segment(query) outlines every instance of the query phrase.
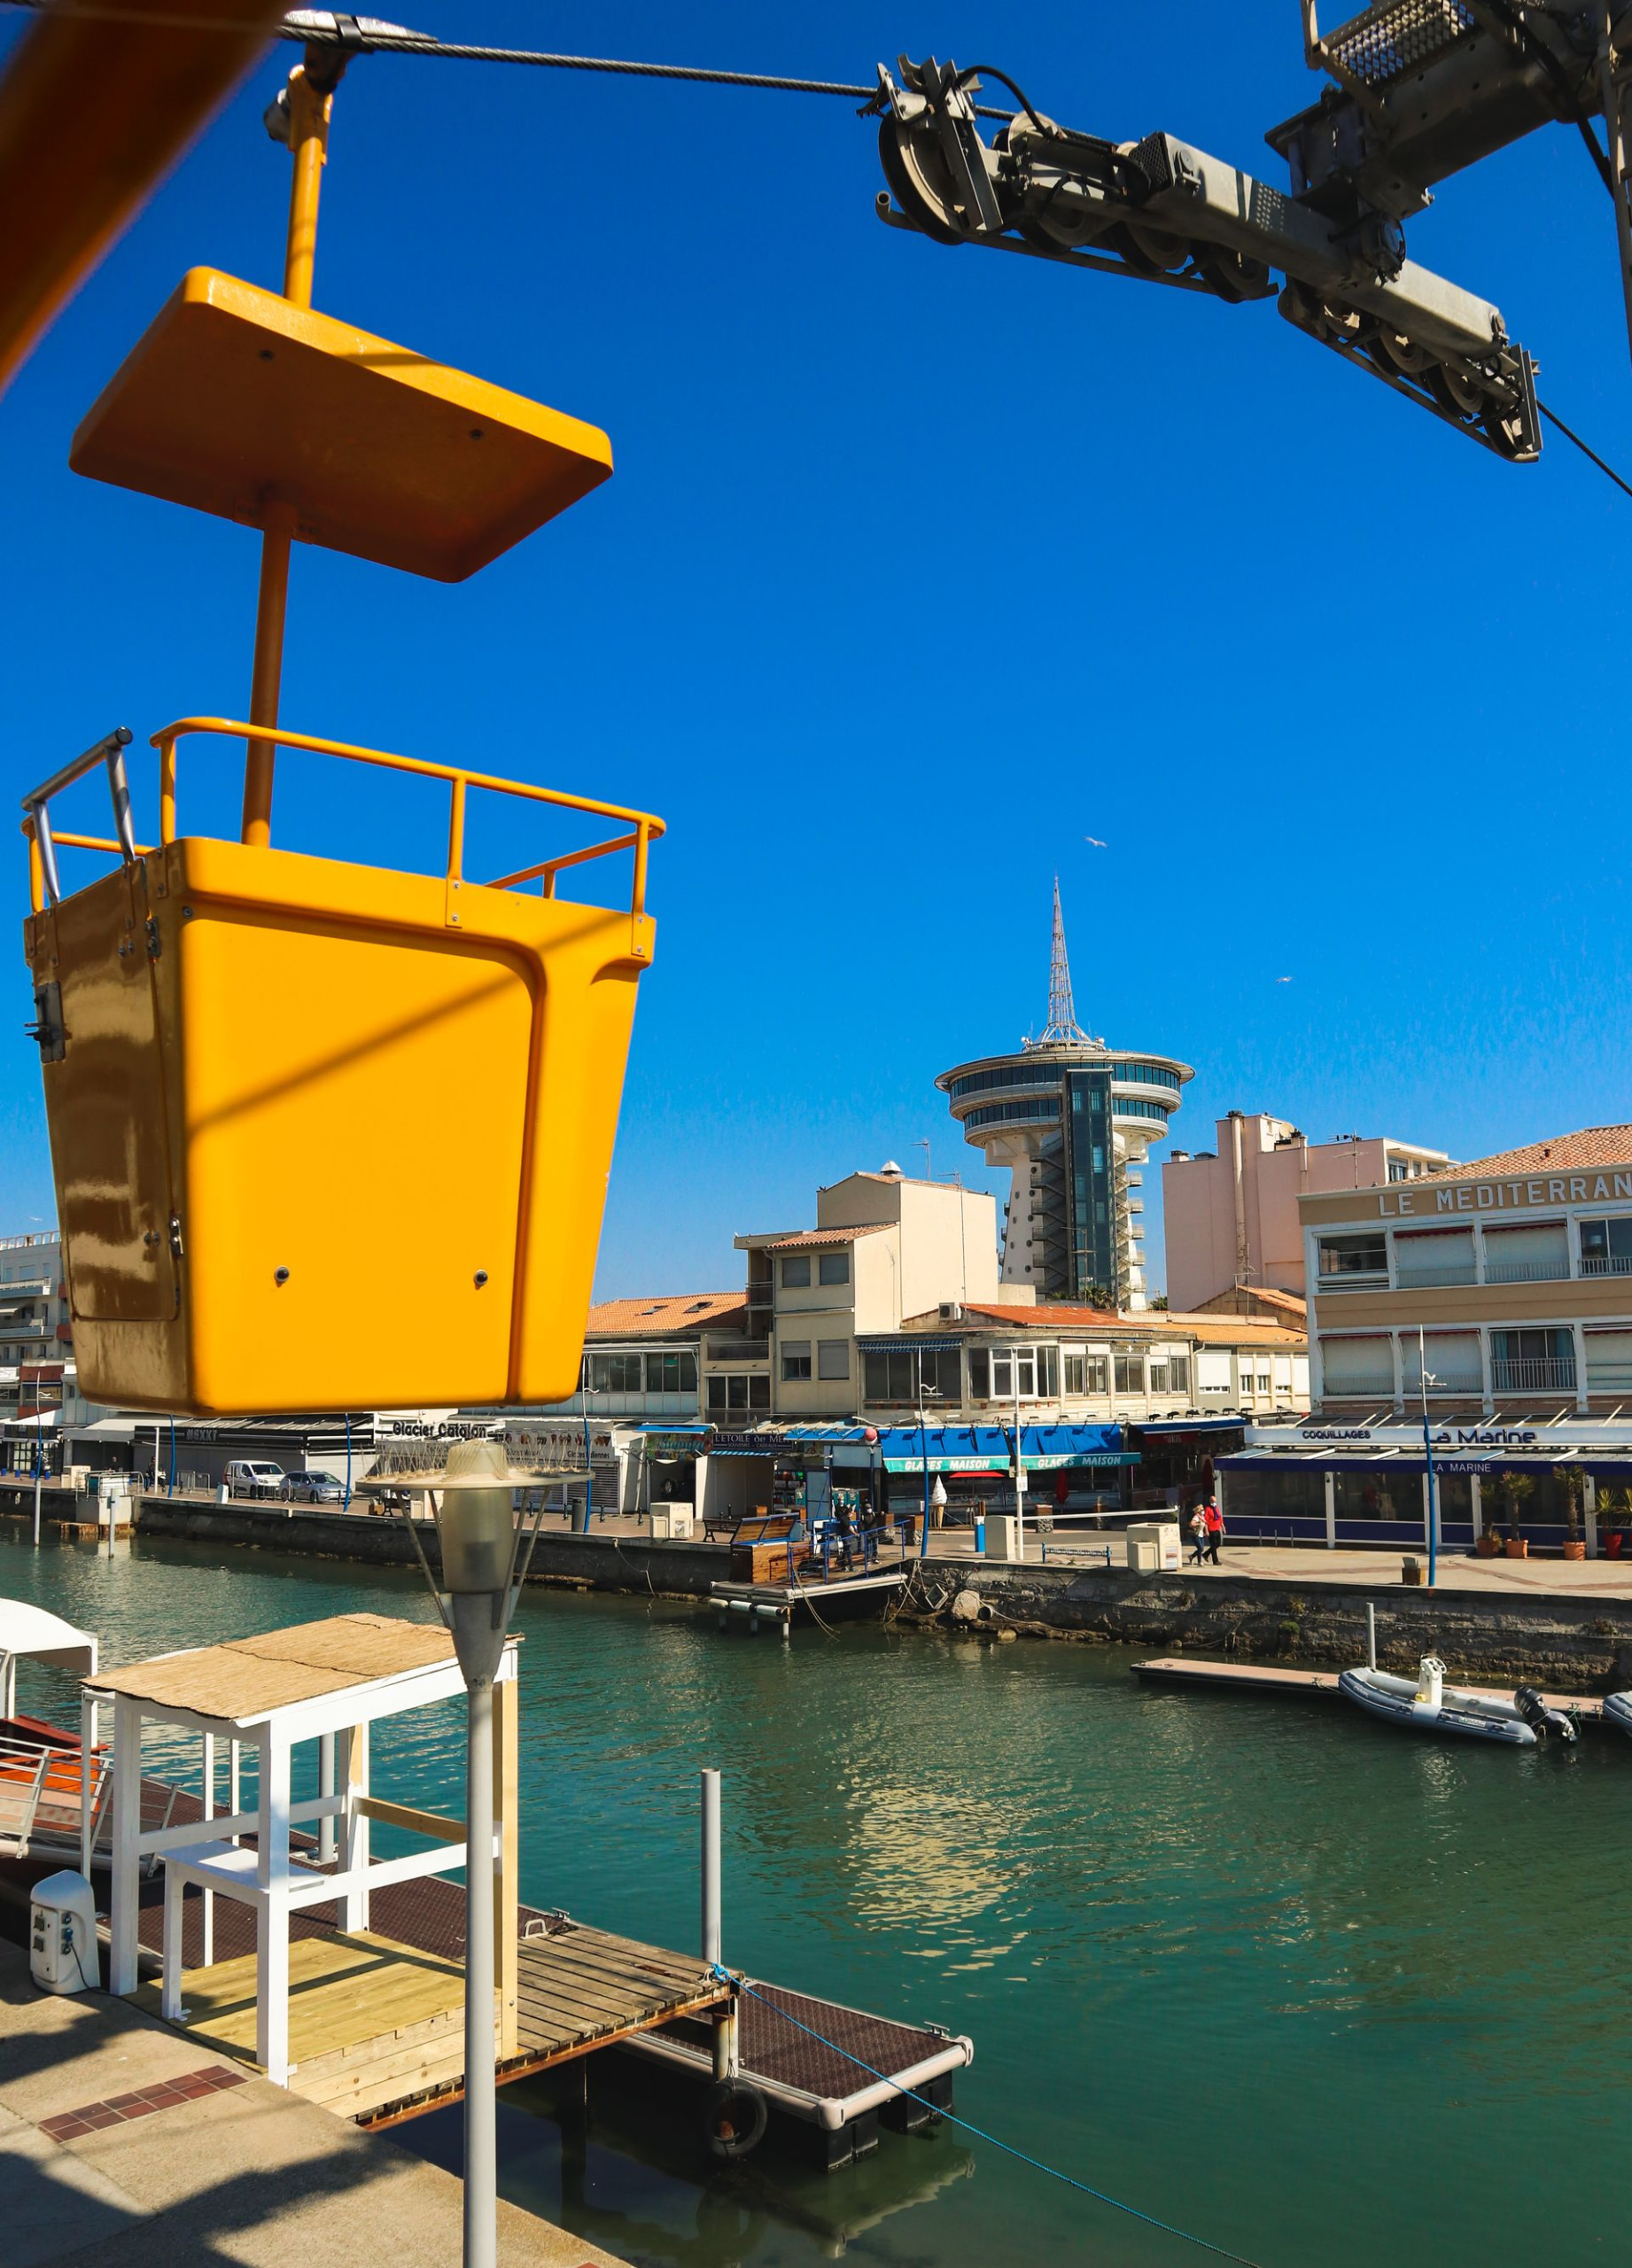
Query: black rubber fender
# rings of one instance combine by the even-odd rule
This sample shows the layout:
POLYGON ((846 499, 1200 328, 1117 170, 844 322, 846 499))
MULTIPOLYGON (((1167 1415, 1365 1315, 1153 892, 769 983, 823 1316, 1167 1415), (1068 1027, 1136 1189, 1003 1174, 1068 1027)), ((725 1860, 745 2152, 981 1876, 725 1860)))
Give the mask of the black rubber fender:
POLYGON ((747 2157, 765 2137, 768 2121, 768 2105, 761 2090, 739 2078, 718 2080, 710 2090, 705 2105, 704 2130, 710 2155, 718 2161, 727 2163, 747 2157))

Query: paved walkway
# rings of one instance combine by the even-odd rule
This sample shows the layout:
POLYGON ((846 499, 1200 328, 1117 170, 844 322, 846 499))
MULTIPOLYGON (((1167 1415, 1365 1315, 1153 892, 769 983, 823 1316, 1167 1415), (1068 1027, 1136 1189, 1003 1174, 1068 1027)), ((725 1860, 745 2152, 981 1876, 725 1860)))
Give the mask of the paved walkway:
MULTIPOLYGON (((1351 1588, 1400 1587, 1403 1559, 1409 1556, 1426 1565, 1426 1552, 1418 1540, 1395 1550, 1261 1545, 1222 1547, 1220 1567, 1193 1565, 1186 1548, 1182 1573, 1188 1578, 1204 1581, 1224 1576, 1271 1582, 1328 1583, 1351 1588)), ((1481 1558, 1459 1553, 1440 1555, 1436 1570, 1436 1587, 1525 1597, 1611 1598, 1632 1600, 1632 1561, 1481 1558)), ((1104 1565, 1101 1540, 1084 1527, 1039 1540, 1028 1534, 1026 1561, 1060 1565, 1079 1559, 1086 1574, 1104 1565)), ((931 1558, 968 1558, 974 1556, 972 1535, 966 1530, 947 1530, 930 1535, 931 1558)), ((1120 1534, 1108 1532, 1112 1570, 1125 1567, 1125 1549, 1120 1534)))
MULTIPOLYGON (((0 1942, 0 2259, 6 2268, 455 2268, 462 2251, 460 2185, 455 2178, 324 2109, 204 2056, 198 2045, 102 1993, 67 1998, 36 1993, 21 1949, 0 1942)), ((613 2256, 516 2208, 500 2204, 500 2268, 619 2268, 613 2256)))

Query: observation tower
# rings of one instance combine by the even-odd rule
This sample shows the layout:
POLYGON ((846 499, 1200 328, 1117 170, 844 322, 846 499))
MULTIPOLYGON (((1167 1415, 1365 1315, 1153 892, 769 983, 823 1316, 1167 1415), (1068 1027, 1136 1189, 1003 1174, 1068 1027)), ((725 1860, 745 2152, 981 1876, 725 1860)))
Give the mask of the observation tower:
POLYGON ((1048 1018, 1041 1035, 1023 1040, 1018 1052, 973 1060, 940 1075, 936 1082, 969 1143, 983 1151, 989 1165, 1011 1173, 1001 1262, 1003 1283, 1034 1285, 1038 1301, 1082 1301, 1137 1310, 1146 1307, 1140 1168, 1152 1143, 1162 1138, 1193 1068, 1174 1058, 1116 1052, 1076 1024, 1056 876, 1048 1018))

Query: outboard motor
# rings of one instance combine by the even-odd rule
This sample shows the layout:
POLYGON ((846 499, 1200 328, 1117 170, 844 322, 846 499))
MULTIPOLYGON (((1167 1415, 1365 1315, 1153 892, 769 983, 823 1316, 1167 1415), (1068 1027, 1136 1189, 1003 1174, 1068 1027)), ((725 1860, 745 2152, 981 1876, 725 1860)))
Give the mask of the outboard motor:
POLYGON ((1534 1731, 1538 1741, 1555 1738, 1572 1743, 1577 1738, 1577 1727, 1574 1715, 1549 1705, 1538 1689, 1522 1685, 1514 1693, 1514 1705, 1519 1714, 1534 1731))

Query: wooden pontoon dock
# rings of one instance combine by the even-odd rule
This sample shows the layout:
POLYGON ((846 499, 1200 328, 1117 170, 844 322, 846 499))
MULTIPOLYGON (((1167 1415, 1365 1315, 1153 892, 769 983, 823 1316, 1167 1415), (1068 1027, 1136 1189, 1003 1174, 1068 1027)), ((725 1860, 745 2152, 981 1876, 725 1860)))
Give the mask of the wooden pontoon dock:
MULTIPOLYGON (((1313 1672, 1182 1656, 1154 1658, 1133 1664, 1133 1674, 1143 1679, 1215 1689, 1333 1697, 1339 1697, 1339 1672, 1313 1672)), ((1578 1713, 1584 1721, 1602 1719, 1603 1701, 1592 1696, 1542 1696, 1548 1707, 1578 1713)), ((1493 1700, 1512 1700, 1512 1689, 1465 1686, 1460 1689, 1493 1700)))

